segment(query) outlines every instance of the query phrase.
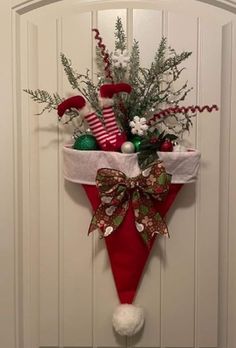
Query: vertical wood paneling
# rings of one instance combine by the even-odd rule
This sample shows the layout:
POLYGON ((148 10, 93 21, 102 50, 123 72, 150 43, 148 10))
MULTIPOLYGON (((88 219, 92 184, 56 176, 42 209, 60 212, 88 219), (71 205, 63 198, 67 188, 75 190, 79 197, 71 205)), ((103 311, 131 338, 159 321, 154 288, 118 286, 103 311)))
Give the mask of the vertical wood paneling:
MULTIPOLYGON (((135 302, 143 307, 145 311, 145 328, 141 335, 130 339, 130 345, 137 347, 160 347, 160 313, 161 307, 160 300, 161 292, 160 285, 161 278, 160 269, 160 265, 162 261, 163 253, 163 243, 161 243, 161 238, 158 238, 148 261, 142 278, 140 284, 135 302)), ((143 10, 133 10, 133 38, 139 41, 140 53, 141 66, 149 67, 162 36, 162 13, 159 11, 143 10), (150 40, 146 38, 153 38, 150 40)))
POLYGON ((1 276, 0 287, 0 306, 1 310, 0 323, 0 340, 2 345, 6 347, 15 347, 17 340, 15 323, 17 319, 15 316, 17 313, 16 304, 14 301, 16 280, 15 276, 16 274, 14 254, 15 244, 16 240, 14 235, 17 231, 17 223, 16 219, 17 202, 14 201, 17 187, 15 174, 14 162, 16 155, 15 151, 14 132, 13 108, 12 91, 12 78, 11 51, 12 47, 11 34, 11 14, 8 6, 8 2, 2 3, 0 16, 1 24, 0 39, 2 43, 1 52, 2 52, 0 60, 1 92, 0 100, 1 104, 1 114, 4 115, 1 120, 0 139, 0 144, 2 149, 1 154, 0 189, 0 232, 0 272, 1 276))
POLYGON ((230 159, 230 140, 229 133, 230 135, 232 112, 231 113, 232 95, 232 24, 230 23, 222 27, 222 65, 221 88, 221 121, 220 126, 221 130, 220 139, 220 203, 219 207, 220 211, 220 223, 219 246, 220 244, 219 253, 219 282, 220 280, 219 289, 219 318, 218 327, 219 347, 224 347, 228 348, 231 346, 227 345, 228 323, 228 265, 229 257, 228 253, 229 243, 229 209, 230 203, 228 197, 229 197, 230 183, 229 179, 230 159))
MULTIPOLYGON (((25 331, 22 339, 23 343, 26 348, 32 347, 35 348, 39 345, 39 254, 39 210, 38 169, 38 135, 37 137, 38 124, 37 119, 33 119, 32 114, 36 113, 37 108, 24 94, 21 104, 21 125, 19 126, 20 138, 18 150, 22 149, 22 155, 20 162, 19 174, 22 175, 22 195, 24 198, 22 203, 22 230, 18 230, 23 234, 19 236, 19 242, 22 243, 22 247, 19 251, 22 258, 22 266, 24 271, 22 285, 23 299, 21 328, 25 331)), ((38 41, 37 28, 34 24, 26 22, 19 28, 22 39, 21 44, 21 55, 25 57, 27 64, 21 64, 21 78, 18 87, 22 88, 26 88, 30 85, 34 88, 38 85, 37 48, 38 41)))
POLYGON ((16 111, 13 105, 12 84, 12 64, 11 57, 12 51, 11 31, 12 29, 11 14, 6 1, 1 7, 0 17, 2 29, 0 33, 0 39, 2 43, 0 63, 1 88, 1 94, 0 98, 1 106, 1 114, 4 115, 1 120, 0 143, 2 149, 1 154, 0 189, 0 232, 0 272, 1 276, 0 287, 0 306, 1 310, 0 323, 0 340, 2 345, 7 347, 16 347, 18 339, 17 334, 17 315, 18 315, 16 299, 16 283, 18 279, 16 275, 18 271, 15 252, 17 239, 16 235, 18 231, 16 218, 17 214, 17 191, 15 167, 16 151, 16 143, 14 138, 15 132, 15 121, 16 111))
MULTIPOLYGON (((217 346, 218 293, 218 254, 219 220, 219 158, 220 116, 219 112, 211 115, 200 115, 198 125, 198 148, 202 152, 201 167, 199 177, 199 181, 197 215, 197 270, 198 274, 197 291, 197 342, 200 347, 209 346, 217 346)), ((200 71, 199 100, 201 104, 211 104, 215 103, 220 105, 220 95, 221 71, 219 68, 221 65, 221 27, 216 25, 211 25, 207 22, 201 20, 200 25, 200 40, 201 46, 200 63, 199 67, 200 71)))
MULTIPOLYGON (((28 108, 28 104, 23 97, 20 104, 21 110, 21 120, 18 131, 20 133, 18 146, 21 148, 22 152, 20 155, 20 160, 23 164, 18 168, 22 170, 21 185, 20 187, 23 198, 20 212, 21 214, 21 231, 19 231, 20 248, 19 251, 22 258, 21 259, 23 274, 21 285, 22 289, 22 327, 23 335, 22 339, 26 347, 29 348, 30 346, 31 333, 29 321, 29 314, 31 310, 30 303, 30 270, 29 266, 30 262, 29 231, 28 219, 29 211, 28 213, 29 201, 29 171, 25 168, 29 168, 28 155, 29 129, 28 108), (25 127, 21 127, 23 123, 25 127)), ((21 47, 23 47, 21 54, 26 55, 27 59, 26 64, 21 66, 22 80, 22 84, 27 84, 28 80, 28 60, 29 56, 28 51, 28 27, 26 22, 23 26, 20 27, 20 36, 24 38, 21 42, 21 47)))
POLYGON ((122 21, 124 27, 125 33, 126 31, 126 18, 127 20, 126 13, 127 12, 124 7, 124 9, 115 9, 100 11, 97 12, 97 27, 99 30, 103 39, 105 44, 110 51, 114 51, 115 46, 114 43, 114 38, 115 24, 117 17, 120 17, 122 21))
POLYGON ((139 42, 140 50, 140 65, 144 67, 149 67, 154 58, 155 54, 160 42, 162 35, 162 11, 149 10, 135 9, 133 11, 133 37, 139 42))
POLYGON ((15 197, 14 207, 15 215, 14 219, 15 231, 14 248, 15 270, 14 280, 15 304, 15 326, 16 330, 15 335, 15 342, 17 347, 22 343, 23 337, 23 305, 22 301, 23 293, 23 285, 22 287, 23 279, 22 256, 22 204, 20 204, 22 197, 21 185, 22 179, 22 173, 19 163, 19 151, 21 148, 21 131, 20 133, 21 125, 21 117, 19 117, 21 109, 21 95, 15 92, 20 89, 21 64, 20 59, 21 55, 19 41, 21 34, 19 15, 15 14, 12 17, 12 34, 13 32, 12 41, 12 73, 13 101, 13 115, 14 125, 13 129, 14 149, 14 193, 15 197))
MULTIPOLYGON (((63 285, 64 307, 63 311, 64 325, 64 338, 63 342, 65 346, 92 346, 92 341, 93 329, 92 325, 93 303, 92 295, 93 287, 93 279, 92 236, 87 236, 87 231, 91 217, 91 213, 90 204, 87 199, 81 185, 65 182, 62 177, 63 191, 62 203, 63 217, 63 252, 64 256, 63 267, 63 285)), ((62 50, 72 62, 78 72, 85 73, 87 68, 91 71, 92 67, 91 46, 91 14, 88 12, 64 17, 62 21, 62 50)), ((76 90, 72 91, 68 84, 66 76, 63 80, 63 88, 62 95, 68 95, 69 93, 78 94, 76 90)), ((64 136, 63 140, 69 137, 64 136)))
MULTIPOLYGON (((164 279, 164 335, 164 344, 168 347, 189 347, 193 346, 194 315, 194 246, 195 224, 195 185, 191 184, 183 187, 176 199, 175 205, 171 211, 169 222, 169 227, 171 235, 171 239, 166 242, 166 261, 164 279)), ((197 49, 196 45, 197 39, 197 22, 196 18, 189 18, 169 12, 168 16, 167 31, 168 43, 172 47, 176 49, 176 52, 191 51, 193 55, 180 66, 187 68, 183 72, 181 77, 176 83, 174 88, 179 88, 187 81, 189 81, 189 87, 194 87, 182 104, 185 105, 191 105, 196 104, 196 87, 197 53, 197 49)), ((190 144, 194 147, 195 139, 195 127, 191 131, 191 138, 185 133, 186 142, 190 144)))
MULTIPOLYGON (((58 285, 58 260, 59 256, 58 243, 59 242, 58 235, 58 207, 59 203, 58 188, 58 135, 56 115, 53 111, 50 115, 46 113, 43 117, 39 115, 39 147, 40 155, 39 162, 40 166, 39 171, 40 203, 40 266, 40 346, 49 345, 58 345, 58 317, 59 313, 58 302, 59 301, 58 294, 59 290, 58 285)), ((38 50, 39 54, 38 59, 39 88, 54 92, 57 87, 57 68, 56 63, 57 59, 56 42, 56 21, 44 17, 43 24, 38 26, 38 50)))
MULTIPOLYGON (((219 170, 220 161, 219 156, 220 114, 200 114, 188 140, 193 146, 196 142, 203 156, 198 185, 185 185, 168 215, 168 221, 171 237, 170 241, 158 240, 155 246, 138 291, 136 302, 144 307, 146 314, 146 324, 143 332, 129 340, 117 336, 111 328, 111 317, 118 300, 106 250, 103 242, 96 235, 88 237, 86 233, 91 216, 90 205, 80 185, 64 182, 62 175, 62 159, 60 154, 62 143, 70 138, 70 128, 58 131, 55 112, 36 119, 32 116, 37 107, 23 97, 22 120, 23 176, 22 180, 24 201, 23 206, 23 216, 24 280, 24 327, 26 340, 23 348, 38 348, 37 332, 40 328, 40 346, 108 347, 194 347, 217 347, 218 296, 219 170)), ((101 10, 93 15, 94 23, 90 12, 76 13, 67 12, 57 28, 55 18, 37 18, 36 26, 29 24, 28 59, 25 63, 22 49, 23 84, 33 89, 39 87, 53 92, 57 90, 63 95, 75 94, 58 68, 58 52, 60 48, 70 58, 77 71, 84 73, 87 67, 92 69, 94 46, 90 27, 97 26, 109 50, 114 50, 114 25, 117 15, 121 17, 129 35, 129 43, 134 36, 140 43, 141 63, 144 67, 150 64, 161 38, 163 28, 169 42, 177 51, 190 50, 194 53, 183 65, 187 68, 183 73, 183 79, 176 82, 178 86, 187 79, 195 89, 187 98, 183 104, 203 104, 220 103, 221 63, 221 27, 215 24, 201 21, 199 28, 196 17, 171 13, 164 16, 158 11, 140 9, 128 10, 128 17, 134 23, 127 23, 126 9, 101 10)), ((235 279, 234 275, 235 249, 233 202, 236 192, 233 178, 236 165, 232 150, 226 162, 230 173, 229 187, 229 244, 225 246, 225 255, 229 257, 229 277, 228 348, 233 348, 235 344, 234 324, 235 320, 235 279)), ((224 139, 231 133, 227 147, 235 147, 233 133, 236 125, 231 118, 222 134, 224 139)), ((223 112, 226 118, 230 107, 229 102, 223 112)), ((235 80, 233 76, 232 83, 232 96, 235 91, 235 80)), ((224 88, 228 88, 227 79, 223 78, 224 88)), ((21 34, 22 38, 26 33, 24 28, 21 34)), ((221 318, 227 318, 227 310, 221 318)), ((233 101, 230 108, 236 109, 233 101)), ((221 148, 221 159, 225 154, 221 148)), ((228 45, 228 55, 232 54, 228 45)), ((228 200, 228 192, 223 199, 228 200)), ((221 185, 225 182, 221 176, 221 185)))
MULTIPOLYGON (((29 173, 30 177, 29 184, 30 215, 29 219, 30 227, 29 234, 30 232, 30 269, 31 273, 30 288, 31 315, 30 319, 31 335, 31 341, 30 343, 31 347, 38 347, 39 343, 39 266, 38 268, 39 263, 40 251, 38 247, 40 243, 39 232, 40 221, 39 212, 39 156, 38 119, 31 116, 36 110, 36 106, 31 102, 29 106, 27 115, 30 132, 29 141, 29 173)), ((30 23, 27 24, 28 43, 28 84, 36 86, 38 81, 38 73, 37 69, 38 59, 38 34, 37 27, 30 23)))
POLYGON ((230 139, 230 165, 229 180, 230 184, 229 189, 229 235, 228 246, 229 256, 228 263, 229 267, 228 272, 228 323, 228 348, 234 347, 236 344, 235 326, 236 320, 236 274, 235 270, 236 260, 236 238, 235 234, 236 218, 235 209, 234 211, 235 204, 236 192, 235 175, 236 161, 235 154, 236 142, 235 135, 236 123, 234 113, 235 108, 236 110, 236 103, 235 99, 236 91, 236 71, 235 67, 236 53, 236 25, 235 20, 232 24, 232 65, 231 98, 231 108, 230 139))

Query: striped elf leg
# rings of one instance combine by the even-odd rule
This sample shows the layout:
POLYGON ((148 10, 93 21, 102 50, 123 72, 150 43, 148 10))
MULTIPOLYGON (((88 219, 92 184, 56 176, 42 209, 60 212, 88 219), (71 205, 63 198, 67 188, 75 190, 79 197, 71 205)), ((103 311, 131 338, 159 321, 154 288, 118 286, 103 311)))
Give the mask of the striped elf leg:
POLYGON ((66 111, 72 109, 70 108, 75 108, 80 111, 83 115, 87 122, 90 128, 98 143, 101 148, 106 147, 106 143, 108 138, 108 134, 104 127, 102 123, 97 116, 86 103, 86 102, 83 96, 74 96, 65 100, 60 104, 59 104, 57 109, 59 118, 62 118, 66 111))
POLYGON ((103 116, 106 129, 110 136, 111 135, 116 135, 121 133, 116 121, 115 112, 114 114, 113 107, 111 106, 104 106, 103 109, 103 116))
POLYGON ((108 138, 108 134, 99 118, 98 117, 95 112, 92 111, 92 112, 85 114, 84 117, 87 122, 92 133, 95 137, 98 143, 101 148, 102 149, 105 145, 108 138))
POLYGON ((101 150, 108 151, 115 151, 119 150, 121 144, 118 149, 116 145, 117 141, 117 136, 119 136, 119 134, 109 134, 107 130, 102 123, 94 111, 84 115, 84 117, 86 120, 89 126, 92 133, 95 137, 98 143, 101 150))
POLYGON ((109 135, 113 135, 117 136, 117 135, 121 134, 121 132, 118 126, 116 121, 116 117, 112 105, 113 107, 113 102, 112 97, 113 99, 114 94, 121 93, 121 92, 130 93, 131 91, 131 87, 129 84, 125 83, 119 83, 117 84, 105 84, 100 87, 100 101, 101 105, 103 108, 103 116, 106 129, 108 131, 109 135))
POLYGON ((82 110, 84 117, 87 122, 92 133, 95 137, 98 143, 101 150, 108 151, 115 151, 119 149, 115 146, 117 141, 117 134, 109 134, 107 130, 94 111, 89 110, 91 111, 88 112, 88 110, 85 106, 84 110, 82 110))
POLYGON ((112 106, 104 106, 103 109, 103 116, 106 129, 106 130, 108 134, 107 140, 105 145, 104 150, 113 151, 119 151, 121 147, 122 144, 127 140, 126 136, 124 132, 122 133, 117 124, 115 114, 113 110, 112 106))

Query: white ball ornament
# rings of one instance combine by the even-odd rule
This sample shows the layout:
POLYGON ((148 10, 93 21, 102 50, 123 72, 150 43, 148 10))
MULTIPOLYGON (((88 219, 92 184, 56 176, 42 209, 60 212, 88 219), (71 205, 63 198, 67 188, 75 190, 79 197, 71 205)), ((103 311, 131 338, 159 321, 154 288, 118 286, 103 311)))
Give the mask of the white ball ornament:
POLYGON ((144 312, 142 308, 131 304, 120 304, 116 309, 113 314, 112 323, 114 328, 116 332, 122 336, 132 336, 134 335, 141 330, 144 324, 144 312))
POLYGON ((128 154, 136 152, 135 151, 135 147, 133 143, 128 141, 127 141, 123 143, 121 147, 121 152, 124 153, 128 154))

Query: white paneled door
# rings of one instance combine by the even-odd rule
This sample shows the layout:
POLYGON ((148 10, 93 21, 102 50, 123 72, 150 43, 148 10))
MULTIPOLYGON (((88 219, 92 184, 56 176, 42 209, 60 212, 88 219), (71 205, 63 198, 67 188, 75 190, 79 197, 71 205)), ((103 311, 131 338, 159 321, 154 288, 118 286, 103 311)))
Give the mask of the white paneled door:
POLYGON ((236 218, 234 211, 236 196, 235 174, 236 170, 235 144, 236 124, 235 118, 236 102, 236 29, 234 1, 196 1, 190 0, 122 1, 48 0, 36 1, 4 0, 1 5, 1 51, 0 80, 2 117, 0 131, 1 153, 0 252, 0 346, 4 348, 108 347, 177 348, 236 348, 236 300, 236 240, 234 229, 236 218), (59 62, 60 52, 65 53, 79 72, 84 73, 88 67, 95 77, 94 53, 95 45, 91 29, 97 26, 108 48, 112 51, 114 43, 114 24, 117 16, 121 17, 130 46, 135 37, 139 42, 142 66, 149 66, 163 34, 167 37, 168 43, 178 51, 193 51, 192 57, 186 62, 182 82, 188 80, 193 89, 186 100, 186 104, 219 104, 220 111, 213 114, 200 114, 186 140, 202 152, 201 166, 197 183, 185 185, 167 216, 171 236, 171 240, 157 240, 138 291, 136 301, 144 307, 146 315, 145 328, 141 334, 129 339, 118 337, 111 328, 111 315, 118 301, 106 250, 98 235, 86 236, 92 210, 81 186, 63 181, 62 145, 70 138, 70 127, 58 126, 56 113, 34 116, 40 109, 21 91, 25 88, 42 89, 68 96, 72 93, 59 62))

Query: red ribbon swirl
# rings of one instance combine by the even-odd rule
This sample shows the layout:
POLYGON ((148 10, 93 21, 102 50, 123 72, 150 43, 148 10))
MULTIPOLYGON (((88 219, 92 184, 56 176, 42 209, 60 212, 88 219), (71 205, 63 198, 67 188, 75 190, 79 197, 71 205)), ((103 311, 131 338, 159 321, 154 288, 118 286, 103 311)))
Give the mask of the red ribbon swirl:
POLYGON ((102 38, 100 35, 100 34, 99 30, 95 28, 96 29, 92 29, 96 34, 95 33, 95 38, 98 42, 98 46, 100 50, 101 54, 103 58, 103 61, 105 65, 105 76, 113 81, 113 78, 111 74, 110 66, 111 64, 109 59, 109 55, 107 51, 106 47, 102 40, 102 38))
POLYGON ((163 117, 166 117, 172 114, 180 113, 185 114, 189 112, 193 113, 198 112, 203 113, 206 109, 208 112, 212 112, 214 110, 218 111, 218 106, 214 104, 215 105, 210 106, 206 105, 202 107, 198 106, 199 105, 194 106, 190 106, 184 107, 185 106, 179 107, 180 106, 170 107, 161 111, 156 114, 154 114, 152 118, 148 121, 148 124, 151 125, 151 123, 157 121, 155 120, 159 119, 163 117))

